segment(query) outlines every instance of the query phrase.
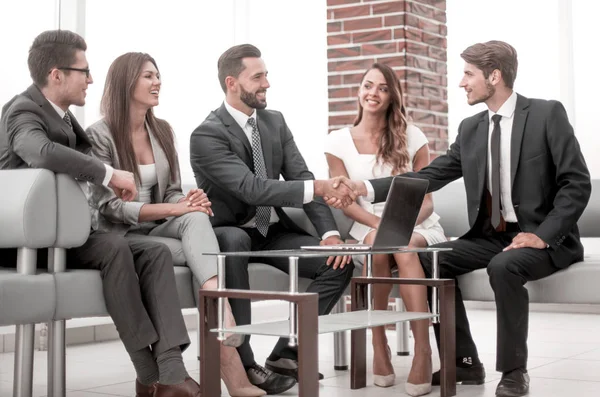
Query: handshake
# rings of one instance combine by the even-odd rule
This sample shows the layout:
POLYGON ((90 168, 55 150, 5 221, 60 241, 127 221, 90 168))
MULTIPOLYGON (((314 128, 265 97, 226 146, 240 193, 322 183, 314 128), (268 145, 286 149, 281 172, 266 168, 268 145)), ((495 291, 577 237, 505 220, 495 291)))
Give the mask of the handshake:
POLYGON ((356 201, 357 197, 367 195, 367 190, 364 182, 360 181, 353 181, 344 176, 340 176, 327 180, 314 180, 314 195, 323 197, 327 204, 335 208, 344 208, 356 201))

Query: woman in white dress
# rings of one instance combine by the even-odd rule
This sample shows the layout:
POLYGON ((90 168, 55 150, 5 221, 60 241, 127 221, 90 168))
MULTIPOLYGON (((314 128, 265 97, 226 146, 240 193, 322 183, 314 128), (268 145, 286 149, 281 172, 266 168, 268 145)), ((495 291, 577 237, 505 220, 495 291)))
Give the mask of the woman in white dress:
MULTIPOLYGON (((332 131, 327 137, 325 150, 331 177, 343 175, 355 180, 363 180, 390 176, 412 171, 417 171, 429 164, 428 140, 420 129, 408 122, 400 83, 394 71, 385 65, 375 63, 363 76, 358 94, 358 114, 353 127, 332 131)), ((415 341, 415 354, 406 385, 408 395, 417 396, 431 392, 432 370, 428 320, 410 322, 415 341)), ((344 213, 355 221, 349 234, 361 242, 372 243, 379 223, 384 203, 373 204, 360 200, 345 209, 344 213)), ((438 221, 439 216, 433 212, 433 203, 430 193, 424 199, 409 246, 424 247, 447 240, 438 221)), ((372 328, 374 355, 373 369, 375 385, 383 387, 394 385, 395 377, 384 327, 372 328)), ((391 255, 373 255, 373 275, 377 277, 390 277, 392 268, 397 266, 400 278, 425 278, 422 267, 409 266, 409 256, 416 253, 403 253, 391 255)), ((400 289, 402 298, 408 311, 428 312, 425 286, 402 285, 400 289)), ((374 289, 374 309, 386 311, 392 286, 376 285, 374 289)))

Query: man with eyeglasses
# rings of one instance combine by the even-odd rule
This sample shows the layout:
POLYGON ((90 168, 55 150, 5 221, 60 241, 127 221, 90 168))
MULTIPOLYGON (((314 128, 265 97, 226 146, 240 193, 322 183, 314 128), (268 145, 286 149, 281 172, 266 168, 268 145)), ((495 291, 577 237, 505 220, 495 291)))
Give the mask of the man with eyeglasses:
MULTIPOLYGON (((126 239, 118 234, 95 231, 91 233, 85 245, 67 251, 67 267, 101 270, 106 307, 113 320, 136 371, 136 397, 200 397, 200 387, 187 373, 182 358, 182 351, 189 346, 190 342, 180 308, 175 282, 171 253, 164 244, 145 240, 126 239)), ((120 198, 128 202, 137 196, 137 187, 132 173, 111 168, 99 160, 90 156, 91 142, 68 108, 72 105, 84 106, 87 87, 93 82, 85 55, 87 45, 81 36, 65 30, 42 32, 34 41, 29 51, 28 64, 33 83, 26 91, 16 96, 3 107, 0 122, 0 169, 45 168, 57 173, 65 173, 82 182, 111 187, 120 198)), ((0 262, 4 266, 16 266, 16 250, 0 250, 0 262)), ((45 262, 45 258, 38 254, 39 262, 45 262)))

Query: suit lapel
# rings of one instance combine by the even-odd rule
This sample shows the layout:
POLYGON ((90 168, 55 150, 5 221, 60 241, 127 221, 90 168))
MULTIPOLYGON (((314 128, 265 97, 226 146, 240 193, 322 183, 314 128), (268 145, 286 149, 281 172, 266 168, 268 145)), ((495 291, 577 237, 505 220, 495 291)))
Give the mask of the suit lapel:
POLYGON ((170 175, 167 168, 168 161, 165 154, 160 145, 153 134, 148 125, 145 125, 148 131, 154 158, 156 174, 157 174, 158 186, 158 190, 155 199, 162 201, 168 184, 170 179, 170 175))
MULTIPOLYGON (((64 133, 71 148, 75 149, 76 145, 76 138, 73 131, 63 119, 62 119, 54 108, 35 85, 31 85, 27 90, 27 91, 34 102, 40 106, 49 118, 49 121, 53 123, 55 130, 60 130, 64 133)), ((75 119, 72 116, 72 123, 75 119)))
POLYGON ((252 151, 249 140, 244 132, 233 118, 229 113, 223 103, 222 106, 218 109, 215 112, 217 116, 223 123, 226 127, 230 134, 231 134, 238 140, 243 144, 247 152, 247 154, 251 159, 252 151))
POLYGON ((73 126, 73 130, 67 135, 70 135, 70 144, 71 142, 71 136, 74 140, 72 147, 74 148, 78 146, 77 143, 78 139, 84 146, 85 150, 91 147, 91 143, 87 135, 81 126, 71 112, 68 112, 71 118, 71 122, 73 126))
POLYGON ((517 95, 517 100, 514 117, 511 136, 511 189, 514 182, 515 177, 519 162, 521 148, 525 125, 528 114, 528 109, 529 101, 524 97, 520 95, 517 95))
POLYGON ((263 117, 259 117, 257 111, 257 124, 259 132, 261 139, 261 143, 265 165, 268 179, 273 179, 273 170, 272 161, 273 161, 272 144, 271 139, 269 135, 269 129, 268 125, 264 122, 263 117))
POLYGON ((478 174, 478 189, 479 195, 483 193, 487 170, 487 161, 489 130, 489 123, 488 112, 483 112, 482 117, 478 125, 475 137, 475 149, 477 158, 478 174))

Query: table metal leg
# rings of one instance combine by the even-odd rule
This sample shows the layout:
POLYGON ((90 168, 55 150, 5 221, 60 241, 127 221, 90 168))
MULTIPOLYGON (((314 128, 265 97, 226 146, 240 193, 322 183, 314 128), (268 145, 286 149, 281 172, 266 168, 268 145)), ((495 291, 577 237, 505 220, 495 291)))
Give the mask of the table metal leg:
MULTIPOLYGON (((397 355, 402 356, 406 356, 410 355, 409 350, 409 324, 406 320, 402 322, 396 323, 396 345, 397 355)), ((395 310, 398 312, 406 312, 403 302, 401 298, 395 298, 395 310)))
MULTIPOLYGON (((288 345, 291 347, 296 347, 298 342, 297 315, 297 307, 296 303, 290 302, 289 305, 289 341, 288 345)), ((298 292, 298 263, 299 259, 298 257, 290 256, 289 259, 289 292, 293 294, 298 292)))
MULTIPOLYGON (((366 256, 367 278, 371 278, 373 277, 372 264, 372 254, 367 254, 366 256)), ((367 310, 372 310, 372 284, 368 284, 367 287, 367 310)))
MULTIPOLYGON (((347 349, 347 331, 334 332, 334 370, 348 370, 347 349)), ((332 312, 333 313, 346 313, 346 305, 345 296, 342 296, 336 304, 332 312)))
MULTIPOLYGON (((225 289, 225 274, 226 270, 225 265, 225 255, 217 255, 217 289, 221 290, 225 289)), ((225 298, 221 297, 218 300, 218 308, 217 312, 218 318, 218 326, 219 330, 222 330, 226 327, 224 326, 225 312, 225 298)), ((226 340, 224 332, 219 331, 217 338, 220 342, 226 340)))
MULTIPOLYGON (((432 287, 432 293, 431 310, 433 315, 437 315, 432 320, 433 323, 439 323, 439 308, 438 291, 438 287, 432 287)), ((439 279, 438 253, 436 250, 432 254, 432 279, 439 279)))

